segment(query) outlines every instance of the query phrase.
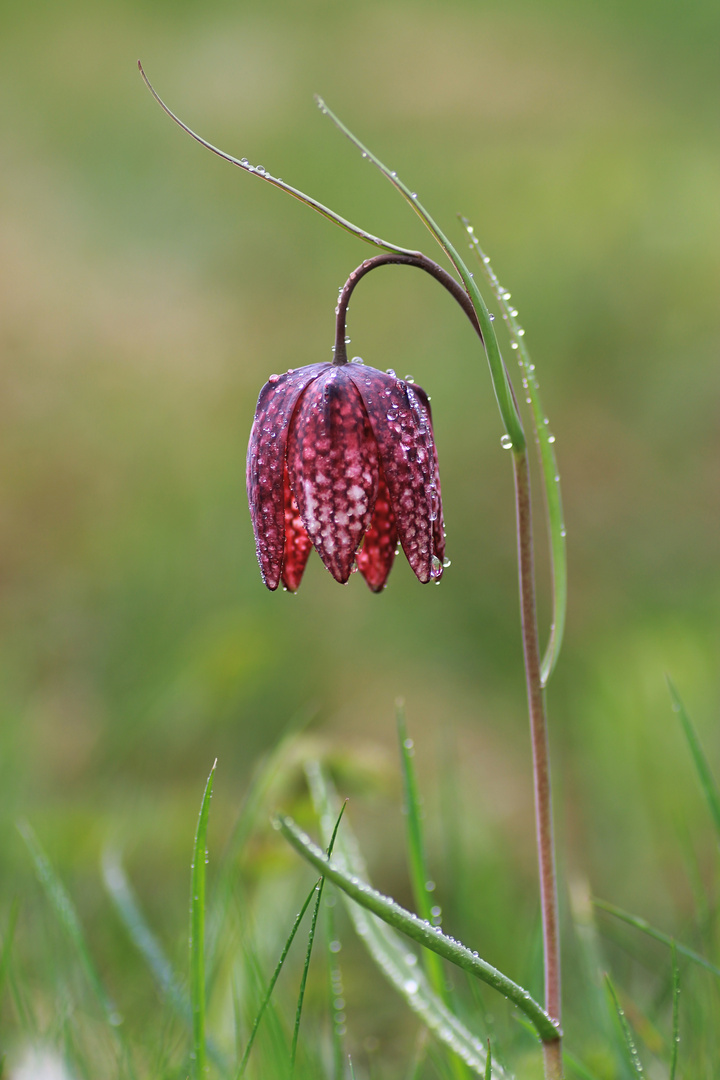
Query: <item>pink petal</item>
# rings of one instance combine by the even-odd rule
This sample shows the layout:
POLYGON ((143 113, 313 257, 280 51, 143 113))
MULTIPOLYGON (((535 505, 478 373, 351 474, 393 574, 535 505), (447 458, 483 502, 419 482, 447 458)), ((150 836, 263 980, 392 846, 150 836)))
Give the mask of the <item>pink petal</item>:
POLYGON ((294 592, 298 589, 303 575, 309 554, 312 547, 312 543, 303 525, 297 504, 290 487, 287 466, 284 467, 284 498, 285 546, 282 570, 282 580, 284 585, 289 591, 294 592))
POLYGON ((280 580, 285 546, 285 505, 283 480, 288 430, 293 411, 300 395, 307 385, 331 365, 317 364, 304 367, 279 376, 272 376, 262 389, 259 396, 249 442, 247 457, 247 490, 256 543, 257 556, 263 580, 269 589, 276 590, 280 580))
POLYGON ((357 555, 358 568, 373 592, 379 592, 383 589, 394 561, 398 537, 397 528, 388 490, 382 469, 380 468, 379 483, 374 512, 370 526, 365 535, 362 548, 357 555))
POLYGON ((445 530, 437 453, 433 433, 431 409, 428 396, 423 389, 415 384, 408 386, 409 399, 415 397, 419 399, 421 410, 424 415, 425 437, 425 443, 428 453, 432 455, 433 469, 433 486, 430 490, 431 504, 431 519, 433 519, 433 541, 434 553, 440 563, 440 567, 434 566, 433 578, 439 579, 442 575, 443 570, 442 565, 445 553, 445 530))
POLYGON ((345 583, 349 578, 357 549, 370 523, 378 486, 378 455, 371 428, 360 396, 348 373, 349 365, 330 368, 309 385, 300 400, 291 422, 287 450, 287 460, 291 487, 296 498, 304 526, 326 567, 339 582, 345 583))
POLYGON ((349 365, 349 376, 358 387, 372 427, 387 485, 401 543, 411 567, 420 581, 426 584, 436 573, 438 560, 435 554, 435 533, 432 512, 437 516, 437 506, 432 498, 435 492, 435 458, 428 448, 432 443, 432 431, 417 397, 408 395, 408 385, 395 377, 369 367, 349 365))

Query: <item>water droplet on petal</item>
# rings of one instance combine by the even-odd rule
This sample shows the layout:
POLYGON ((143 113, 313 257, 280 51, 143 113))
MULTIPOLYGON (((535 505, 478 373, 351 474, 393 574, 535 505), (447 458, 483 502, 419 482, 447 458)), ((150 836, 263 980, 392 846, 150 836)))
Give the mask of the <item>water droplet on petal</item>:
POLYGON ((396 377, 396 372, 392 368, 388 368, 387 370, 386 368, 386 374, 387 374, 393 377, 396 377))
POLYGON ((352 358, 351 363, 356 364, 360 364, 360 365, 364 364, 364 360, 361 357, 357 356, 352 358))
POLYGON ((441 576, 442 568, 442 564, 440 560, 437 556, 433 555, 431 561, 431 570, 430 574, 431 578, 436 579, 441 576))

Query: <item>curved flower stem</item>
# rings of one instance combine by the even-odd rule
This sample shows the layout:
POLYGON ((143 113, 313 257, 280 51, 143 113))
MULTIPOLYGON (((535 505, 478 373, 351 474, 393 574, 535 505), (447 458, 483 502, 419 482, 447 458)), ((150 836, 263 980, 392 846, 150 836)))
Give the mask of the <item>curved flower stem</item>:
POLYGON ((406 253, 402 254, 393 252, 379 255, 365 261, 351 273, 340 294, 336 308, 336 336, 333 363, 338 366, 347 364, 346 333, 346 317, 350 298, 357 283, 369 272, 379 266, 389 264, 414 266, 427 272, 446 288, 463 309, 484 345, 482 333, 473 304, 463 287, 444 269, 428 257, 420 253, 406 253))
MULTIPOLYGON (((542 917, 545 981, 545 1010, 560 1027, 561 1019, 561 989, 558 911, 553 829, 549 751, 544 692, 542 684, 536 613, 530 486, 527 450, 513 453, 516 498, 519 574, 523 645, 532 745, 536 826, 542 917)), ((563 1073, 560 1040, 543 1041, 546 1080, 561 1080, 563 1073)))

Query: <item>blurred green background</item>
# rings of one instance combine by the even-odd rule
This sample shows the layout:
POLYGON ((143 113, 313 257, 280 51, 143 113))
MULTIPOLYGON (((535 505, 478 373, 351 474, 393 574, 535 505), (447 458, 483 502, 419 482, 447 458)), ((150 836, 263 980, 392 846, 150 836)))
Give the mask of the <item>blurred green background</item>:
MULTIPOLYGON (((451 564, 440 587, 420 587, 400 557, 384 594, 374 597, 357 576, 340 589, 312 555, 299 595, 269 594, 260 581, 244 489, 244 457, 257 394, 270 373, 330 358, 336 290, 370 250, 280 193, 211 156, 169 122, 140 83, 137 57, 170 107, 213 143, 262 165, 379 235, 435 256, 431 241, 399 197, 314 108, 315 91, 408 183, 458 242, 457 211, 467 214, 520 312, 557 443, 568 529, 570 601, 566 644, 549 692, 560 857, 564 876, 679 933, 691 916, 694 882, 708 879, 712 848, 709 823, 666 692, 665 672, 673 674, 718 772, 718 456, 720 231, 717 50, 720 13, 714 0, 363 2, 68 2, 2 6, 0 121, 1 540, 0 916, 20 897, 16 961, 39 996, 48 991, 43 903, 14 820, 28 817, 75 897, 103 972, 126 1013, 152 1000, 152 989, 108 911, 97 863, 108 840, 123 845, 131 875, 170 952, 183 964, 190 846, 203 784, 214 757, 220 758, 209 843, 219 858, 256 762, 298 712, 315 710, 307 741, 335 761, 377 883, 406 899, 393 701, 403 694, 428 805, 435 876, 453 930, 519 978, 537 918, 529 749, 520 648, 511 470, 486 368, 472 332, 447 296, 424 276, 388 267, 362 283, 350 313, 351 351, 372 365, 410 374, 432 394, 451 564), (455 783, 458 857, 484 898, 479 915, 443 877, 446 851, 439 824, 448 769, 455 783), (507 917, 513 906, 524 917, 525 938, 507 917)), ((275 837, 258 850, 257 874, 288 875, 297 863, 275 837)), ((539 506, 541 625, 547 627, 547 577, 539 506)), ((276 797, 286 806, 300 797, 297 775, 276 797)))

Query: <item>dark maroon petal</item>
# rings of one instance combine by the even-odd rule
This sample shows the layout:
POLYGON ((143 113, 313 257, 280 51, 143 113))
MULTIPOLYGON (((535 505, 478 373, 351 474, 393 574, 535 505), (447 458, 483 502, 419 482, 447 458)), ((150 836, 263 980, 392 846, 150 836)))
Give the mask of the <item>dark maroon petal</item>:
POLYGON ((428 449, 428 437, 432 443, 432 431, 418 398, 408 396, 408 385, 401 380, 372 368, 358 365, 348 365, 349 374, 360 392, 373 430, 395 517, 400 540, 411 567, 420 581, 426 584, 436 573, 438 560, 434 553, 434 522, 431 518, 431 505, 435 481, 433 456, 428 449))
POLYGON ((408 388, 409 398, 418 397, 423 415, 423 424, 419 425, 425 427, 425 443, 428 453, 432 456, 433 468, 433 486, 430 490, 431 504, 431 518, 433 522, 433 541, 434 553, 441 565, 434 564, 433 578, 439 579, 442 575, 445 550, 445 530, 438 463, 437 452, 433 433, 431 409, 428 396, 422 388, 412 383, 408 388))
POLYGON ((270 590, 276 589, 280 580, 285 544, 285 513, 283 476, 289 423, 298 398, 307 385, 331 365, 316 364, 289 371, 281 376, 272 376, 261 390, 258 400, 247 453, 247 490, 256 543, 257 556, 263 580, 270 590))
POLYGON ((345 583, 349 578, 357 549, 370 523, 378 486, 378 456, 374 438, 361 398, 347 373, 348 365, 330 368, 309 385, 300 399, 292 419, 288 439, 287 458, 290 481, 307 532, 327 568, 339 582, 345 583))
POLYGON ((357 566, 373 592, 378 592, 383 589, 394 561, 398 536, 396 523, 391 504, 389 493, 382 468, 380 468, 379 482, 374 511, 370 526, 364 537, 362 549, 357 553, 357 566))
POLYGON ((303 525, 297 504, 290 487, 287 466, 284 467, 284 503, 285 545, 282 570, 282 580, 285 587, 292 592, 297 591, 301 581, 310 551, 312 547, 312 543, 303 525))

